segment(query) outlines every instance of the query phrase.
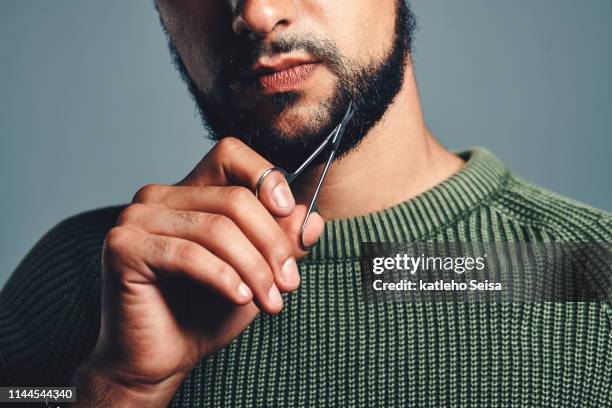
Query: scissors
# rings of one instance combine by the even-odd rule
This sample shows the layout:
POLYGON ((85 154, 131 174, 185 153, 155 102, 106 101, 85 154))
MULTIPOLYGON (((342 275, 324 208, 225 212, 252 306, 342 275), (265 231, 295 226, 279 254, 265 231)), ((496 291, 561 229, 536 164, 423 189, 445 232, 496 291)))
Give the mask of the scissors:
POLYGON ((351 101, 342 120, 336 127, 323 141, 311 155, 293 172, 289 172, 279 167, 273 167, 265 171, 261 176, 256 184, 255 195, 259 198, 259 191, 266 177, 274 171, 280 172, 285 178, 290 185, 326 147, 330 147, 327 160, 325 166, 317 184, 316 188, 311 200, 299 234, 300 246, 304 251, 309 251, 314 245, 309 246, 305 245, 303 237, 306 225, 312 212, 318 211, 317 204, 317 199, 322 185, 331 164, 337 152, 340 142, 348 124, 354 115, 355 109, 353 102, 351 101))

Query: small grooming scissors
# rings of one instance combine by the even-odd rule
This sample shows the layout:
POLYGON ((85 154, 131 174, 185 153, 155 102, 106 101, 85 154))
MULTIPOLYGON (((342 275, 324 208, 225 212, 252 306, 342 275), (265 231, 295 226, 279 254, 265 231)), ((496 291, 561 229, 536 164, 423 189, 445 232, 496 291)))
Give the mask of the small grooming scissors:
POLYGON ((279 167, 273 167, 265 171, 258 180, 255 191, 256 197, 259 197, 259 190, 268 175, 275 171, 280 172, 285 178, 290 185, 326 147, 330 147, 327 160, 325 166, 317 184, 316 188, 309 205, 305 218, 301 227, 299 238, 301 247, 305 252, 314 247, 305 245, 303 236, 307 222, 312 212, 317 211, 317 199, 322 185, 331 164, 337 152, 340 142, 348 124, 352 118, 355 112, 354 102, 350 102, 343 119, 336 127, 323 141, 317 148, 295 171, 291 173, 279 167))

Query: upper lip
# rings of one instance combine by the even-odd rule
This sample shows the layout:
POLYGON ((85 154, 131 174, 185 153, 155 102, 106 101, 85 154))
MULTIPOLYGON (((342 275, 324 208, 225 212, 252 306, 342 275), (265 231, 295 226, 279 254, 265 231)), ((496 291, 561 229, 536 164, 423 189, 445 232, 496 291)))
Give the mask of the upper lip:
POLYGON ((297 66, 306 64, 317 63, 318 61, 312 59, 296 58, 285 58, 273 64, 267 64, 260 61, 254 64, 252 68, 246 73, 246 76, 251 78, 264 75, 270 74, 288 69, 297 66))

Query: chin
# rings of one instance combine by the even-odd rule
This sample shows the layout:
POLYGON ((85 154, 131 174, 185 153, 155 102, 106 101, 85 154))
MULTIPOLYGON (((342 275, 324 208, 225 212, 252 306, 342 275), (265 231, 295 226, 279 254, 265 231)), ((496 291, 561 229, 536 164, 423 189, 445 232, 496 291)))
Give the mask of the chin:
POLYGON ((279 133, 289 138, 293 138, 317 128, 321 123, 321 109, 320 105, 314 106, 298 103, 279 114, 273 121, 273 126, 279 133))
POLYGON ((276 134, 281 135, 286 138, 291 139, 297 138, 304 134, 305 130, 308 129, 303 119, 299 119, 294 117, 288 118, 282 117, 275 121, 272 126, 272 129, 274 129, 276 134))

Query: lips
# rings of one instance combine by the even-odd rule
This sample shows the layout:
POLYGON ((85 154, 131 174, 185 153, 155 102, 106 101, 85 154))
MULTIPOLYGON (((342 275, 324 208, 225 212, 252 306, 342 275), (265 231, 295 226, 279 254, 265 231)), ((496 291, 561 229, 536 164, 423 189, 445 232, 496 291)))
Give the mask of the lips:
POLYGON ((255 64, 245 77, 245 79, 254 80, 257 84, 260 90, 265 94, 270 94, 289 91, 296 88, 303 82, 307 80, 318 67, 321 64, 317 61, 306 59, 285 58, 281 60, 277 57, 273 60, 265 59, 255 64), (275 62, 266 64, 262 61, 275 62))
POLYGON ((318 64, 316 63, 308 63, 304 64, 294 65, 290 67, 258 76, 258 82, 262 90, 266 93, 270 93, 286 91, 294 88, 302 82, 309 78, 313 71, 317 68, 318 64))

